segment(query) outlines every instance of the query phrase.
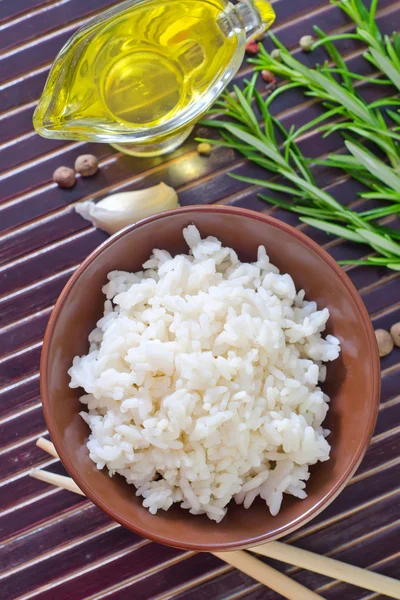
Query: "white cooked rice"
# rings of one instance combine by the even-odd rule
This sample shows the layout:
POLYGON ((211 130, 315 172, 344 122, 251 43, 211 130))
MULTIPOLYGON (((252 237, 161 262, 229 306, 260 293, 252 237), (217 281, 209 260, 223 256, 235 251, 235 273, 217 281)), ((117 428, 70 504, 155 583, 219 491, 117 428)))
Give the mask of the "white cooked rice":
POLYGON ((329 459, 330 447, 326 439, 329 432, 321 427, 328 410, 329 399, 317 385, 325 379, 326 367, 321 363, 337 359, 340 352, 339 340, 332 336, 321 337, 329 317, 328 308, 318 310, 315 302, 304 301, 304 290, 297 292, 290 274, 281 274, 270 262, 264 247, 259 247, 257 263, 240 263, 234 250, 223 247, 217 238, 201 239, 199 231, 192 225, 182 231, 191 253, 173 257, 165 250, 155 250, 138 274, 114 271, 108 275, 109 282, 103 289, 106 298, 104 314, 89 337, 90 349, 86 356, 75 358, 69 372, 72 388, 83 388, 87 392, 80 400, 89 410, 80 414, 92 431, 86 446, 98 469, 107 468, 110 476, 118 473, 136 487, 136 496, 143 496, 143 505, 153 513, 177 503, 194 514, 204 514, 218 522, 222 520, 232 499, 249 508, 257 496, 264 499, 272 515, 279 513, 284 492, 303 500, 310 465, 329 459))

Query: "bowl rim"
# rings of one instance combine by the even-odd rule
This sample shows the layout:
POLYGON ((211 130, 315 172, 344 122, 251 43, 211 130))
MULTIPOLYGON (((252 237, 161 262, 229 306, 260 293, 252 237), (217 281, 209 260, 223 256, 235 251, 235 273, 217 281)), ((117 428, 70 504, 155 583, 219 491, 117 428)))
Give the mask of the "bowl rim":
POLYGON ((219 205, 196 205, 183 207, 153 215, 123 229, 100 244, 80 265, 66 284, 57 300, 48 323, 44 338, 40 364, 40 390, 44 414, 50 435, 62 463, 67 471, 88 499, 115 521, 144 538, 166 545, 182 549, 201 551, 229 551, 247 548, 280 538, 291 533, 317 516, 339 495, 358 468, 366 452, 376 424, 380 402, 381 376, 379 359, 375 334, 369 314, 357 290, 345 272, 325 250, 305 234, 288 224, 266 214, 238 207, 219 205), (53 423, 52 410, 47 386, 50 346, 59 315, 68 299, 78 279, 96 258, 123 237, 132 231, 177 213, 193 215, 199 212, 228 213, 260 221, 277 228, 296 238, 311 250, 319 255, 329 267, 335 271, 347 289, 354 301, 369 342, 368 348, 371 359, 372 383, 371 395, 373 401, 367 424, 349 465, 335 485, 314 505, 305 513, 270 533, 262 534, 254 537, 226 543, 217 542, 206 544, 191 542, 182 544, 173 537, 157 534, 157 531, 149 531, 117 514, 104 498, 93 492, 75 466, 64 447, 62 439, 53 423))

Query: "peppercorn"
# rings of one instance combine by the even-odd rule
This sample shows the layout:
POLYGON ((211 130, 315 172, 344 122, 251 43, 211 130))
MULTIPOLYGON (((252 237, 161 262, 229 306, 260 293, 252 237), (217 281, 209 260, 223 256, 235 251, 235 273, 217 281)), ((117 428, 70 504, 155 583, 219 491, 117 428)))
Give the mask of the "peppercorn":
POLYGON ((390 333, 394 343, 397 347, 400 347, 400 322, 396 322, 392 327, 391 326, 390 333))
POLYGON ((88 177, 94 175, 98 170, 98 160, 94 155, 86 154, 87 155, 82 155, 77 158, 75 162, 75 171, 83 177, 88 177))
POLYGON ((383 329, 379 329, 375 331, 376 338, 378 345, 379 356, 382 357, 386 356, 391 353, 394 347, 394 342, 389 332, 383 329))
POLYGON ((262 70, 261 73, 262 78, 265 82, 273 84, 274 83, 276 83, 276 79, 274 73, 268 70, 262 70))
POLYGON ((301 49, 306 52, 310 52, 315 42, 315 40, 313 36, 309 35, 306 35, 300 38, 299 44, 301 49))
POLYGON ((59 187, 64 188, 71 188, 75 185, 76 181, 76 176, 74 170, 68 167, 62 166, 54 171, 53 175, 53 179, 54 183, 58 184, 59 187))
POLYGON ((210 155, 212 150, 212 146, 208 143, 204 142, 198 144, 197 149, 198 154, 204 156, 208 156, 210 155))
POLYGON ((259 50, 259 47, 256 41, 254 40, 250 40, 246 45, 245 50, 247 54, 251 54, 254 55, 258 54, 259 50))

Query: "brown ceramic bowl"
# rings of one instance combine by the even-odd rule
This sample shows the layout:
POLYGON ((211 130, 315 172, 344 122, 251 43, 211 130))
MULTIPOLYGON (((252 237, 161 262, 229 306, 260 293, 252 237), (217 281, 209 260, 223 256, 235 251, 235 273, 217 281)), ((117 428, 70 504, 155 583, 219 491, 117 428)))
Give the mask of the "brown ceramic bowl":
POLYGON ((202 551, 218 551, 249 547, 291 532, 317 515, 339 494, 359 465, 367 448, 376 421, 380 392, 380 370, 374 333, 368 314, 357 292, 344 272, 326 252, 302 233, 279 221, 259 213, 228 207, 195 206, 157 215, 142 221, 112 237, 87 258, 67 284, 56 305, 46 333, 41 364, 41 388, 44 411, 50 434, 65 467, 77 484, 94 503, 122 525, 142 536, 167 545, 202 551), (102 314, 103 298, 101 291, 108 272, 115 270, 138 271, 154 247, 166 249, 173 253, 187 252, 181 229, 192 223, 196 224, 202 235, 215 235, 226 245, 235 249, 243 261, 255 261, 259 244, 265 245, 273 263, 293 277, 297 288, 304 288, 309 299, 314 299, 320 307, 329 307, 331 315, 328 331, 340 339, 342 346, 341 358, 328 366, 328 379, 323 389, 331 396, 331 407, 324 425, 332 431, 329 439, 332 449, 330 461, 313 466, 307 487, 308 499, 300 500, 287 496, 277 517, 272 517, 263 501, 259 500, 249 510, 233 505, 219 525, 203 516, 194 516, 177 506, 152 516, 134 495, 134 488, 119 477, 110 478, 105 470, 99 472, 90 459, 85 444, 90 430, 78 414, 82 407, 79 402, 80 390, 70 390, 67 372, 74 356, 86 353, 88 349, 88 335, 102 314))

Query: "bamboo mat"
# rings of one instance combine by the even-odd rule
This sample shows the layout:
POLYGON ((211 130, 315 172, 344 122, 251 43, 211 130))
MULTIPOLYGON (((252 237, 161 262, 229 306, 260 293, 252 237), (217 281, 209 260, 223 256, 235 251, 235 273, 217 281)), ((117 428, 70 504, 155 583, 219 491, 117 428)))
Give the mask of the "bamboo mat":
MULTIPOLYGON (((257 199, 257 189, 227 177, 227 171, 251 175, 259 171, 228 149, 215 150, 210 158, 198 157, 193 137, 185 146, 166 158, 139 160, 118 154, 108 146, 40 139, 32 130, 31 117, 52 60, 65 41, 87 18, 116 3, 111 0, 0 0, 0 599, 35 598, 42 600, 80 600, 87 599, 184 600, 278 600, 277 595, 210 555, 177 551, 143 540, 118 526, 86 500, 28 477, 31 467, 43 467, 56 473, 65 473, 59 461, 47 457, 35 445, 36 438, 47 433, 40 402, 38 369, 43 335, 54 303, 76 266, 106 238, 73 212, 74 203, 89 198, 100 198, 109 192, 145 187, 164 181, 177 189, 181 204, 223 203, 269 212, 269 207, 257 199), (99 174, 68 191, 57 189, 50 180, 54 169, 63 164, 70 166, 81 152, 97 154, 101 167, 99 174)), ((399 465, 400 433, 400 348, 382 360, 382 400, 376 431, 363 463, 347 488, 320 516, 287 539, 301 547, 394 577, 400 576, 399 540, 400 534, 399 465)), ((298 40, 316 24, 328 31, 346 27, 343 13, 323 0, 276 0, 277 22, 274 30, 278 37, 310 66, 324 54, 303 55, 297 47, 298 40)), ((387 328, 400 319, 400 278, 386 269, 352 267, 347 272, 360 292, 376 328, 387 328)), ((354 600, 379 597, 318 575, 271 561, 271 565, 290 573, 293 578, 330 600, 354 600)), ((299 125, 319 114, 298 90, 284 95, 273 107, 286 126, 299 125)), ((303 225, 302 229, 338 259, 363 257, 366 248, 331 238, 303 225)), ((359 184, 345 179, 332 179, 332 173, 320 171, 319 178, 345 205, 355 202, 359 184)), ((380 0, 378 22, 384 32, 390 32, 400 24, 400 1, 380 0)), ((310 136, 301 143, 307 156, 317 156, 341 147, 340 136, 323 140, 310 136)), ((370 72, 358 45, 352 40, 338 44, 352 71, 370 72)), ((360 92, 372 100, 381 90, 364 84, 360 92)), ((297 226, 296 217, 274 209, 275 215, 297 226)), ((236 79, 239 83, 250 70, 244 65, 236 79)))

